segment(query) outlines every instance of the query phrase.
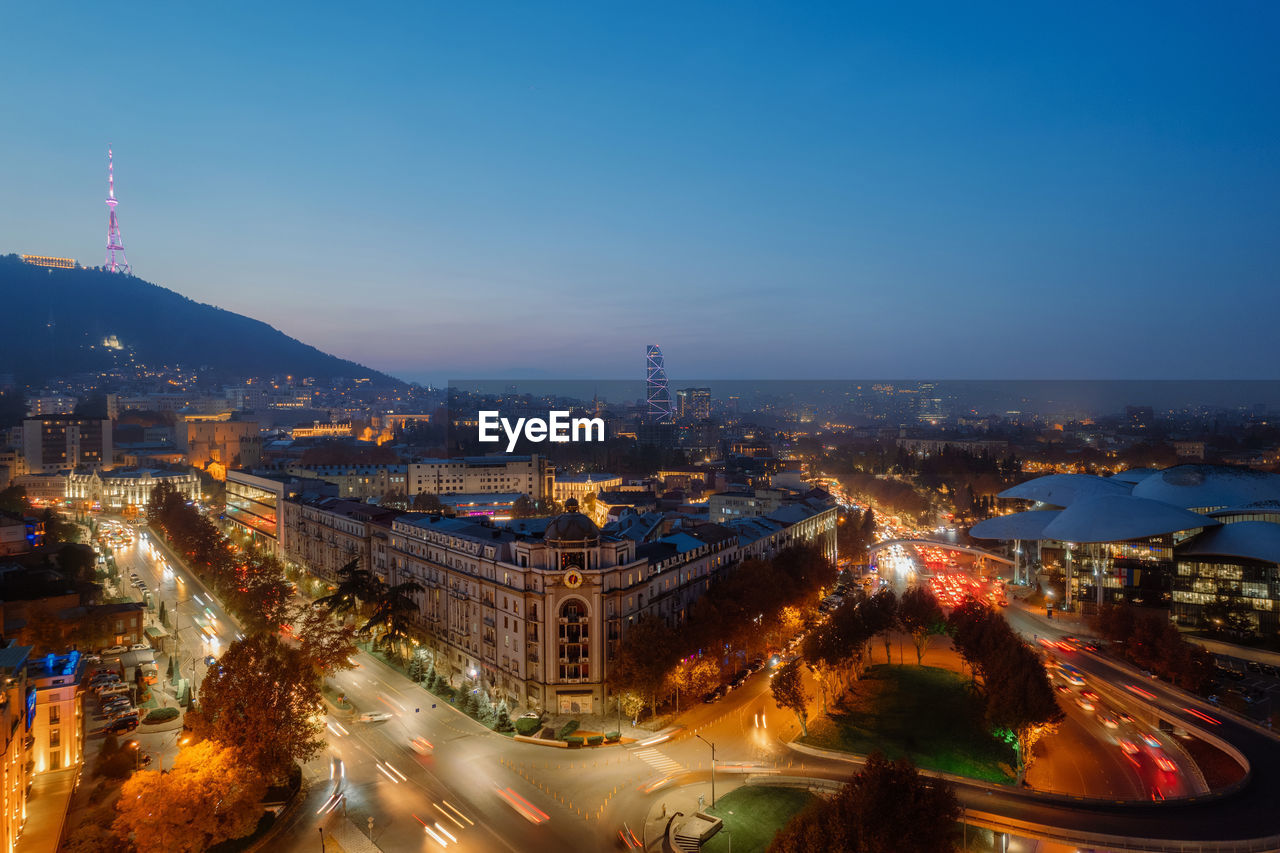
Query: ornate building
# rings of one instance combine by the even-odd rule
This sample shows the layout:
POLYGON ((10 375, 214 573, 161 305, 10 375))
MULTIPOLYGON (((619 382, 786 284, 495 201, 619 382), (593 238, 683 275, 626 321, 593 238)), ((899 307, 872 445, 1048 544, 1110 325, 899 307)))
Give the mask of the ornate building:
POLYGON ((635 539, 615 528, 602 530, 569 499, 565 513, 551 520, 542 531, 496 526, 482 521, 434 516, 402 517, 392 523, 389 559, 392 584, 413 579, 423 586, 416 621, 433 651, 437 669, 448 676, 475 681, 513 708, 536 708, 562 713, 605 713, 611 703, 604 684, 622 636, 641 614, 653 612, 674 625, 684 620, 690 604, 709 589, 713 578, 749 556, 765 556, 786 545, 821 537, 829 552, 834 548, 835 508, 814 506, 786 521, 755 520, 757 529, 742 532, 720 525, 693 523, 650 539, 635 539))

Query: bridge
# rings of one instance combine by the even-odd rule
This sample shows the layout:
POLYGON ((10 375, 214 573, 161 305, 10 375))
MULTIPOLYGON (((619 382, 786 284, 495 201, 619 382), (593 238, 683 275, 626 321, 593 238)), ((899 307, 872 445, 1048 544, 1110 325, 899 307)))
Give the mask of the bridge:
POLYGON ((875 544, 869 548, 869 554, 873 554, 880 550, 897 545, 904 545, 931 547, 966 553, 988 560, 1013 567, 1016 563, 1011 559, 979 548, 948 542, 916 538, 918 539, 899 539, 889 540, 875 544))

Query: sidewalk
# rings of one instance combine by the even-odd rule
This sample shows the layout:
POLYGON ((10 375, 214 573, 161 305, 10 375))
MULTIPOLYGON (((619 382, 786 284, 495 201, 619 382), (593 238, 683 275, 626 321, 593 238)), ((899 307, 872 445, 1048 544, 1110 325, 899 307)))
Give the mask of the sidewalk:
MULTIPOLYGON (((651 853, 659 853, 664 850, 664 839, 668 825, 674 819, 674 824, 677 828, 684 819, 693 816, 697 811, 711 807, 711 786, 709 782, 700 782, 674 789, 664 795, 652 806, 641 827, 633 826, 629 827, 642 839, 645 850, 651 853)), ((716 799, 720 798, 745 784, 745 776, 727 776, 716 780, 716 799)))

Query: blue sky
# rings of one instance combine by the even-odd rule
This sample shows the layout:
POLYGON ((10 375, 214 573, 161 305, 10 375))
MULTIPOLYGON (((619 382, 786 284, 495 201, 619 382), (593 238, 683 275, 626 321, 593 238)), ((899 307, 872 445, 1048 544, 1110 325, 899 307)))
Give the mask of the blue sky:
POLYGON ((407 378, 520 374, 611 377, 642 372, 645 343, 662 344, 672 377, 1277 378, 1274 330, 1280 269, 1280 7, 1267 3, 878 4, 324 4, 29 4, 9 10, 0 67, 0 149, 6 201, 0 208, 0 251, 60 254, 100 264, 105 240, 105 146, 115 146, 123 237, 136 273, 194 298, 260 318, 305 341, 407 378))

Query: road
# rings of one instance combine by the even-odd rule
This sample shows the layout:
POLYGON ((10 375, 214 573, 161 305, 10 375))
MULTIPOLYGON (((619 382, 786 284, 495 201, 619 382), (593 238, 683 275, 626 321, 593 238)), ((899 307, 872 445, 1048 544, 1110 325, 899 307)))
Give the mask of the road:
MULTIPOLYGON (((386 722, 362 723, 329 717, 325 753, 305 768, 310 793, 285 823, 275 847, 292 850, 316 850, 316 829, 344 813, 362 831, 373 816, 373 838, 383 850, 451 849, 532 851, 611 848, 622 821, 638 827, 651 806, 675 786, 709 778, 711 747, 694 733, 716 744, 717 776, 749 771, 845 779, 855 769, 849 762, 797 755, 784 744, 795 728, 794 716, 777 708, 769 694, 767 673, 758 674, 719 703, 695 706, 680 719, 686 729, 659 743, 569 751, 511 742, 463 716, 373 657, 359 653, 357 668, 332 680, 361 711, 382 710, 392 715, 386 722), (327 814, 321 814, 335 785, 342 785, 344 801, 327 814), (434 745, 429 754, 420 756, 409 744, 419 736, 434 745)), ((1194 840, 1250 839, 1280 833, 1280 818, 1270 804, 1280 779, 1280 742, 1162 684, 1144 680, 1141 686, 1152 698, 1134 697, 1133 703, 1182 726, 1206 725, 1185 707, 1222 718, 1215 731, 1250 756, 1254 775, 1239 793, 1222 799, 1119 804, 1112 801, 1078 802, 1005 787, 956 783, 957 794, 971 815, 990 815, 1011 825, 1028 825, 1047 837, 1078 839, 1096 834, 1157 839, 1194 840)), ((180 618, 195 620, 208 598, 195 578, 151 584, 167 601, 176 603, 180 618)), ((1078 653, 1070 660, 1089 680, 1123 687, 1135 680, 1127 671, 1095 655, 1078 653)), ((1154 778, 1146 767, 1078 768, 1091 776, 1119 773, 1149 786, 1154 778)), ((1051 632, 1027 614, 1009 610, 1015 628, 1043 636, 1051 632)), ((234 634, 234 624, 214 606, 224 640, 234 634)), ((1084 731, 1091 725, 1082 708, 1070 716, 1084 731)), ((1156 732, 1164 750, 1176 753, 1176 743, 1156 732)), ((123 555, 125 561, 146 559, 141 554, 123 555)), ((196 638, 186 632, 183 646, 196 638)))

